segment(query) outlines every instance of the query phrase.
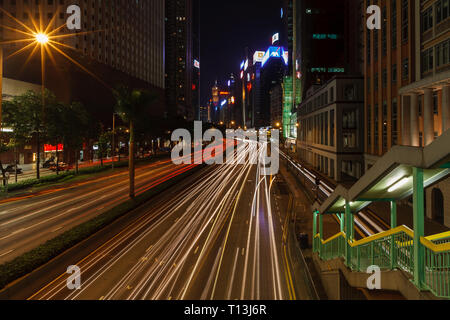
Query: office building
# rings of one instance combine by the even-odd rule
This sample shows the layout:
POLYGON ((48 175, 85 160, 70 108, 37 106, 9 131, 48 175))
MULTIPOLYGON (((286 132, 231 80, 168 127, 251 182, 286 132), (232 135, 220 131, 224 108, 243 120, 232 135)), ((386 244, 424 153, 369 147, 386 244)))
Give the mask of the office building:
POLYGON ((166 0, 166 24, 166 50, 165 54, 166 74, 166 99, 168 107, 168 112, 170 116, 178 116, 190 121, 198 117, 199 110, 200 70, 200 62, 199 7, 199 0, 166 0))

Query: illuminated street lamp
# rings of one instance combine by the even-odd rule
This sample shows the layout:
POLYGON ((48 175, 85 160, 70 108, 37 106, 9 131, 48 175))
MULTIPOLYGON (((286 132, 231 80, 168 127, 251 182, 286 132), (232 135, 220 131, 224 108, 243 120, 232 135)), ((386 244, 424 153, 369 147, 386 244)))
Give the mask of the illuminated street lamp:
POLYGON ((42 33, 37 33, 35 36, 36 41, 42 45, 47 44, 49 42, 49 38, 46 34, 42 33))

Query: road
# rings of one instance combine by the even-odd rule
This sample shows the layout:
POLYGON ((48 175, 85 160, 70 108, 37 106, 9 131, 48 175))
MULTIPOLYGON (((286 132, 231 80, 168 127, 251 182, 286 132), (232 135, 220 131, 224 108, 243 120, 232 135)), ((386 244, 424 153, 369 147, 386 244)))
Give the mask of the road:
POLYGON ((279 299, 309 299, 306 288, 294 288, 297 284, 292 281, 292 271, 286 258, 283 237, 286 219, 286 203, 275 190, 275 177, 262 176, 260 167, 251 163, 256 157, 260 157, 265 150, 265 145, 251 143, 246 146, 253 156, 232 164, 208 167, 140 208, 138 216, 113 237, 92 249, 87 249, 83 259, 70 263, 81 268, 81 290, 70 291, 66 285, 68 274, 61 274, 32 295, 30 299, 128 300, 171 299, 190 300, 279 299), (297 297, 293 292, 305 292, 297 297))
MULTIPOLYGON (((10 199, 0 205, 0 263, 8 261, 17 256, 34 248, 40 244, 75 226, 92 218, 128 199, 128 171, 118 169, 115 173, 86 181, 72 184, 68 186, 49 190, 40 195, 20 200, 10 199)), ((164 160, 139 167, 136 172, 136 190, 138 195, 172 177, 192 168, 192 166, 184 166, 178 167, 172 164, 170 160, 164 160)))

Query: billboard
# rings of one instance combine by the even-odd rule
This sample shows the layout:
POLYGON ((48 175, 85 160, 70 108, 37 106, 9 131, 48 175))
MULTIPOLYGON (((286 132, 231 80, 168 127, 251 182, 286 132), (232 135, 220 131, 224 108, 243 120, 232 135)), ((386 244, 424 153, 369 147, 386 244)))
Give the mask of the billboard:
POLYGON ((253 60, 253 64, 260 63, 262 63, 265 53, 264 51, 257 51, 254 53, 253 60))
POLYGON ((278 47, 272 46, 267 50, 263 58, 262 65, 264 67, 268 60, 274 58, 282 58, 285 64, 288 65, 289 53, 282 47, 278 47))

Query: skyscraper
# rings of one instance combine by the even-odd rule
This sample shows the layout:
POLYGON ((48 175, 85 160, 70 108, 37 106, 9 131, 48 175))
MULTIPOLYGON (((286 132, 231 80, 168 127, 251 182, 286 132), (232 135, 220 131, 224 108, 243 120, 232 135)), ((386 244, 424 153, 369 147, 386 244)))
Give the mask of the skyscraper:
MULTIPOLYGON (((88 32, 78 36, 58 39, 58 41, 71 48, 85 58, 95 61, 160 88, 164 88, 164 0, 140 1, 115 0, 111 1, 79 0, 39 1, 15 0, 17 1, 1 1, 1 7, 29 27, 34 29, 32 19, 39 25, 41 21, 43 26, 51 25, 49 30, 53 30, 64 25, 69 16, 66 11, 70 5, 78 5, 81 10, 81 28, 78 32, 88 32)), ((1 27, 0 38, 7 39, 17 39, 23 37, 20 33, 1 27)), ((10 26, 17 29, 24 29, 5 14, 0 14, 0 24, 10 26)), ((4 45, 5 53, 19 49, 18 45, 4 45)), ((65 27, 58 30, 61 35, 75 32, 65 27)), ((66 49, 69 47, 59 46, 59 48, 66 49)))
POLYGON ((168 113, 172 116, 181 116, 188 120, 192 120, 199 115, 199 95, 200 51, 199 47, 200 43, 199 26, 199 0, 166 0, 166 75, 166 99, 168 107, 168 113))

